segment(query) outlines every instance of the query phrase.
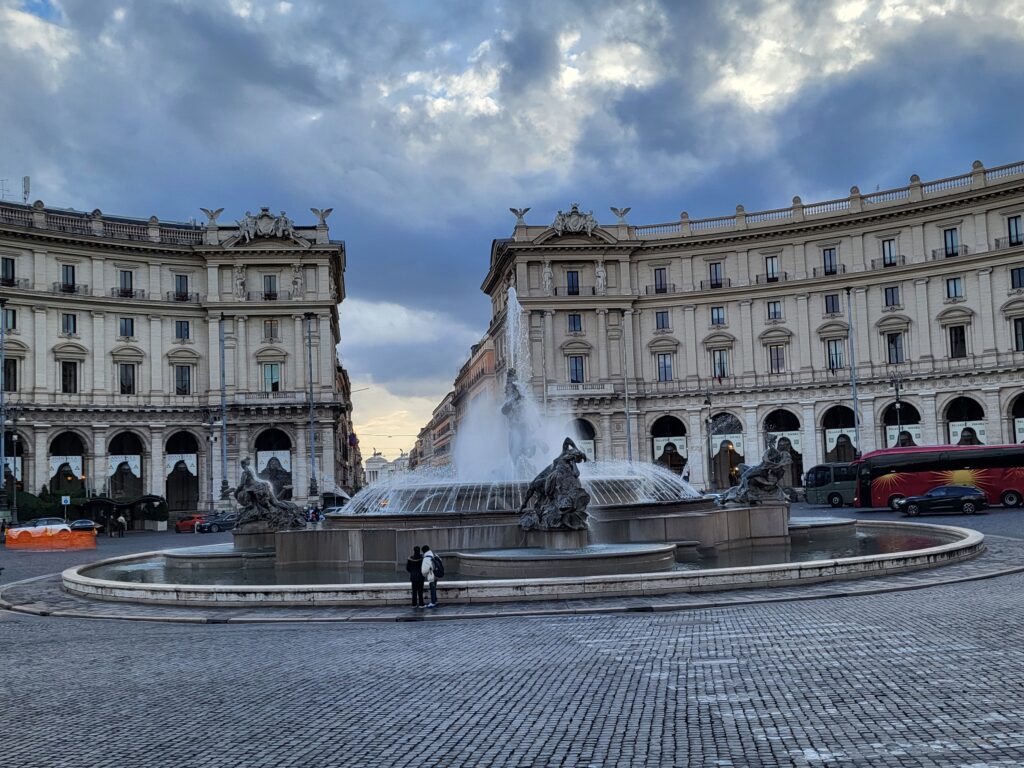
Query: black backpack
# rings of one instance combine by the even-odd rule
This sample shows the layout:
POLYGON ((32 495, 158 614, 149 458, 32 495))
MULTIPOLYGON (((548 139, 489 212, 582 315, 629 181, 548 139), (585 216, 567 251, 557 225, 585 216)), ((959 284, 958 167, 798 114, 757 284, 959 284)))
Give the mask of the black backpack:
POLYGON ((432 567, 435 579, 439 579, 444 577, 445 573, 443 561, 440 556, 435 553, 432 553, 432 567))

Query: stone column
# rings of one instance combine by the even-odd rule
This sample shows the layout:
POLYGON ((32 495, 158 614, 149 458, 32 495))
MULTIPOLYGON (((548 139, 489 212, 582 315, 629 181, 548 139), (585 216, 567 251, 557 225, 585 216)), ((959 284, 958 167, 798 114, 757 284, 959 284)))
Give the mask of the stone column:
POLYGON ((235 353, 236 357, 237 385, 239 391, 244 392, 249 391, 249 371, 250 365, 247 320, 247 316, 239 315, 236 319, 236 348, 235 353))
POLYGON ((927 261, 928 257, 925 247, 925 243, 924 224, 911 226, 911 241, 909 250, 904 252, 907 263, 927 261))
POLYGON ((332 389, 336 364, 336 352, 333 334, 331 328, 331 315, 327 313, 319 316, 319 350, 314 349, 314 353, 319 352, 320 385, 322 389, 332 389))
POLYGON ((105 326, 105 313, 98 311, 91 311, 93 343, 92 366, 93 370, 90 380, 92 384, 91 389, 93 393, 106 394, 108 390, 108 382, 109 366, 107 356, 107 340, 105 326))
MULTIPOLYGON (((988 230, 986 216, 986 211, 974 214, 974 232, 975 238, 971 253, 981 253, 989 250, 988 230)), ((984 174, 982 174, 982 179, 984 178, 984 174)))
POLYGON ((744 455, 747 459, 747 463, 754 464, 758 462, 765 448, 761 433, 759 429, 756 406, 746 406, 744 409, 744 455))
POLYGON ((1004 432, 1006 421, 1002 416, 998 388, 984 390, 987 439, 986 443, 990 445, 1013 443, 1015 435, 1011 432, 1008 437, 1004 432))
POLYGON ((707 466, 708 458, 707 453, 706 426, 700 409, 687 409, 686 417, 688 446, 688 455, 687 468, 690 473, 690 483, 696 487, 707 487, 707 466))
POLYGON ((802 449, 804 471, 816 464, 821 462, 821 457, 823 453, 823 447, 818 437, 814 411, 814 402, 801 404, 801 421, 803 444, 802 449))
POLYGON ((800 370, 805 371, 813 368, 812 335, 808 294, 797 294, 797 331, 798 335, 797 344, 797 362, 800 370))
POLYGON ((153 397, 161 397, 165 394, 164 379, 164 368, 166 364, 163 353, 162 317, 157 315, 149 315, 150 337, 149 361, 151 369, 150 374, 150 392, 153 397))
POLYGON ((874 413, 874 396, 861 396, 859 400, 861 423, 860 435, 861 445, 857 447, 863 453, 875 450, 877 442, 876 429, 876 425, 874 413))
POLYGON ((292 472, 293 500, 297 503, 303 503, 308 498, 309 482, 309 463, 308 458, 309 450, 307 440, 308 426, 296 426, 296 441, 292 448, 292 472))
POLYGON ((151 447, 150 452, 150 467, 144 472, 149 493, 165 497, 166 487, 166 478, 164 462, 164 438, 163 425, 154 424, 150 430, 151 447))
MULTIPOLYGON (((928 287, 929 278, 919 278, 914 280, 915 291, 914 308, 913 314, 917 328, 918 341, 917 345, 921 352, 920 359, 932 359, 933 355, 932 340, 932 324, 929 307, 928 296, 928 287)), ((907 350, 909 357, 910 345, 907 350)))
POLYGON ((633 326, 635 311, 627 309, 624 313, 623 331, 624 335, 626 358, 626 375, 631 381, 630 389, 635 395, 636 389, 634 382, 636 381, 636 363, 634 331, 634 326, 633 326))
POLYGON ((981 329, 981 353, 992 353, 998 350, 995 340, 994 311, 993 313, 994 301, 991 278, 992 268, 986 268, 978 271, 979 291, 978 301, 981 329))
MULTIPOLYGON (((37 399, 41 400, 42 396, 52 391, 60 392, 60 378, 59 363, 50 359, 49 347, 47 343, 48 333, 48 316, 47 311, 44 307, 34 306, 33 313, 34 344, 32 350, 35 375, 34 387, 37 399), (57 369, 55 376, 51 376, 52 386, 47 387, 47 373, 51 368, 51 363, 57 369)), ((38 488, 34 490, 38 492, 38 488)))
POLYGON ((853 292, 853 301, 855 317, 857 325, 857 365, 867 365, 874 362, 870 351, 874 330, 868 310, 866 288, 857 287, 853 292))
MULTIPOLYGON (((59 270, 56 277, 51 280, 50 278, 47 261, 48 257, 48 252, 43 249, 38 250, 33 250, 33 283, 35 290, 44 291, 49 291, 51 287, 50 283, 55 282, 59 279, 59 270)), ((38 493, 38 487, 33 492, 38 493)))
MULTIPOLYGON (((221 301, 220 269, 217 265, 207 265, 207 299, 210 301, 221 301)), ((230 289, 234 289, 233 284, 230 289)))
POLYGON ((612 422, 610 413, 604 412, 600 414, 600 424, 601 438, 600 442, 601 450, 598 460, 606 460, 612 458, 612 422))
POLYGON ((939 420, 936 408, 936 395, 933 391, 932 393, 921 393, 922 408, 921 413, 922 425, 922 436, 923 440, 926 445, 934 445, 946 442, 945 438, 940 439, 939 420))
MULTIPOLYGON (((292 358, 298 362, 293 364, 294 370, 290 372, 291 377, 295 384, 295 390, 305 391, 308 386, 307 378, 306 347, 306 342, 304 324, 304 319, 302 315, 293 315, 294 340, 290 348, 296 352, 292 358), (301 349, 301 355, 296 353, 301 349)), ((282 327, 282 336, 285 334, 282 327)))
POLYGON ((92 447, 89 451, 92 465, 91 470, 92 485, 98 492, 108 493, 110 479, 107 456, 107 434, 108 424, 94 424, 93 429, 93 442, 92 447))
POLYGON ((747 375, 754 375, 755 369, 754 350, 758 343, 753 331, 752 308, 752 301, 743 299, 740 303, 740 324, 739 333, 737 334, 742 353, 742 374, 747 375))
POLYGON ((595 340, 595 344, 597 351, 598 377, 600 381, 607 381, 609 377, 608 366, 608 359, 607 319, 608 309, 601 308, 596 310, 597 318, 597 336, 595 340))
POLYGON ((48 425, 42 424, 36 424, 30 429, 33 442, 33 474, 32 483, 34 487, 27 489, 34 494, 38 494, 41 488, 49 483, 49 456, 48 425))
POLYGON ((321 493, 329 489, 324 478, 330 478, 332 485, 340 485, 336 476, 335 465, 335 442, 332 428, 328 425, 321 428, 318 435, 317 453, 320 463, 318 474, 318 489, 321 493))
POLYGON ((680 335, 685 338, 689 346, 687 360, 692 361, 692 367, 686 371, 687 384, 695 383, 699 376, 702 368, 701 362, 703 357, 699 344, 695 316, 695 305, 684 305, 683 310, 683 319, 684 327, 680 335))
POLYGON ((91 260, 91 289, 94 295, 99 296, 105 296, 107 292, 106 283, 106 277, 105 260, 101 257, 93 257, 91 260))
MULTIPOLYGON (((543 334, 544 358, 546 370, 545 375, 546 380, 545 384, 549 381, 562 381, 563 377, 556 365, 553 320, 554 313, 553 310, 544 310, 543 321, 543 334)), ((511 358, 512 354, 512 350, 507 350, 506 354, 511 358)))
MULTIPOLYGON (((208 333, 209 387, 211 398, 215 395, 219 396, 220 382, 219 316, 210 316, 208 324, 208 333)), ((221 477, 218 469, 216 477, 221 477)), ((216 488, 215 495, 219 492, 216 488)))

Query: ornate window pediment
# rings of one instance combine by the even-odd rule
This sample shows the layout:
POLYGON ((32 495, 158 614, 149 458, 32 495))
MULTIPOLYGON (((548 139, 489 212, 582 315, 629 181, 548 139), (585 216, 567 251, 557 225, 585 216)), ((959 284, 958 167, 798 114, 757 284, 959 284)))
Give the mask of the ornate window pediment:
POLYGON ((5 342, 4 350, 6 355, 20 358, 24 358, 29 353, 29 347, 23 342, 8 337, 5 342))
POLYGON ((816 330, 817 335, 822 339, 829 339, 846 338, 849 334, 849 326, 846 322, 835 320, 821 324, 816 330))
POLYGON ((182 347, 178 347, 166 354, 167 359, 172 363, 185 364, 196 364, 200 359, 200 355, 192 349, 182 347))
POLYGON ((936 316, 936 320, 943 326, 954 324, 968 324, 972 321, 974 314, 973 310, 960 306, 955 306, 944 310, 936 316))
POLYGON ((702 343, 705 347, 712 348, 732 347, 736 341, 736 337, 724 331, 718 331, 709 334, 704 338, 702 343))
POLYGON ((267 346, 258 350, 256 354, 257 361, 261 363, 266 362, 276 362, 283 361, 287 358, 288 354, 285 350, 274 346, 267 346))
POLYGON ((793 335, 791 331, 783 327, 777 326, 765 330, 759 334, 758 339, 763 344, 780 344, 789 343, 793 335))
POLYGON ((649 342, 647 346, 651 352, 675 352, 679 346, 679 341, 670 335, 662 335, 649 342))
POLYGON ((1000 307, 1000 311, 1008 318, 1011 318, 1024 316, 1024 299, 1019 298, 1015 298, 1006 302, 1000 307))
POLYGON ((592 348, 591 344, 578 338, 574 338, 565 342, 561 345, 560 350, 565 354, 588 354, 591 352, 592 348))
POLYGON ((114 360, 132 362, 139 362, 144 359, 145 354, 141 349, 125 345, 113 348, 110 354, 114 360))
POLYGON ((88 355, 88 350, 80 344, 73 342, 64 342, 53 346, 53 353, 56 357, 64 359, 75 359, 84 360, 88 355))
POLYGON ((876 322, 875 326, 879 333, 887 333, 908 330, 911 324, 911 319, 905 315, 899 314, 893 314, 876 322))

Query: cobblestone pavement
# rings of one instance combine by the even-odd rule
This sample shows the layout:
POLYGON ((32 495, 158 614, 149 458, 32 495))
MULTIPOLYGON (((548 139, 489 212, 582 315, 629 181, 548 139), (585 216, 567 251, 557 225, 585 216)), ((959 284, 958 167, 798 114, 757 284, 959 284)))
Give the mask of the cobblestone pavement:
POLYGON ((172 766, 785 766, 988 767, 1024 765, 1024 607, 1024 574, 906 592, 666 613, 377 624, 197 625, 57 619, 0 612, 0 642, 10 656, 0 680, 0 764, 22 768, 172 766))

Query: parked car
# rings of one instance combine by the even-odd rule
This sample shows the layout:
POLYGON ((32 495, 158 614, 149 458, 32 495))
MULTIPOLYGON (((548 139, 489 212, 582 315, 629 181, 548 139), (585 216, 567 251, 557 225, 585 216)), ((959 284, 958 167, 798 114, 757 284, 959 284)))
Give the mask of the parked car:
POLYGON ((92 530, 97 533, 104 531, 104 526, 102 523, 88 519, 79 519, 70 523, 69 526, 71 530, 92 530))
POLYGON ((63 518, 55 517, 43 517, 21 522, 10 527, 18 529, 35 528, 43 528, 55 532, 63 530, 69 531, 72 529, 63 518))
POLYGON ((213 516, 200 522, 196 526, 196 530, 201 533, 215 533, 230 530, 235 526, 238 518, 238 514, 233 512, 213 516))
POLYGON ((341 506, 334 506, 326 508, 322 511, 325 516, 335 513, 345 514, 345 507, 341 506))
POLYGON ((973 514, 988 507, 985 494, 976 487, 947 485, 933 488, 922 495, 903 498, 895 501, 896 509, 911 517, 924 513, 952 513, 973 514))
POLYGON ((197 525, 205 520, 204 515, 194 514, 185 517, 175 523, 175 531, 178 533, 194 532, 197 525))

